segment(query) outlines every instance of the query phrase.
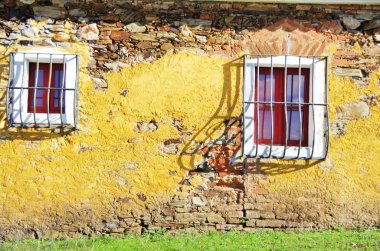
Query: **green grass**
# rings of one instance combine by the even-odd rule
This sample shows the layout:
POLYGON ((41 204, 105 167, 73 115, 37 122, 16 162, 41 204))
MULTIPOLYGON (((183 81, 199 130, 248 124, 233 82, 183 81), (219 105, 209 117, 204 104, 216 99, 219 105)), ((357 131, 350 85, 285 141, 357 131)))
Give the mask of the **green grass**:
POLYGON ((128 235, 123 238, 100 237, 94 238, 82 238, 63 240, 33 240, 6 242, 0 245, 0 250, 108 250, 179 250, 183 251, 188 250, 236 250, 240 251, 247 250, 380 250, 380 230, 357 231, 345 230, 315 232, 270 232, 248 233, 229 232, 225 233, 211 232, 207 234, 185 234, 181 236, 174 236, 161 232, 139 236, 132 236, 128 235))

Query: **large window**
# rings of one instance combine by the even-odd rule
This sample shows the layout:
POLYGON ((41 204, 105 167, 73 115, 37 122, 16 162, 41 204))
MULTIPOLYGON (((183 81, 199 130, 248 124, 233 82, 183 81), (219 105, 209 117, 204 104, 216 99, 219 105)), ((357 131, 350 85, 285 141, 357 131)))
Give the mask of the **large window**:
POLYGON ((10 54, 10 74, 7 89, 7 113, 9 126, 14 127, 38 127, 53 128, 57 127, 66 128, 76 128, 78 121, 77 111, 78 103, 78 55, 38 52, 18 52, 10 54))
POLYGON ((326 157, 328 142, 328 129, 326 76, 327 58, 313 57, 308 58, 288 56, 252 57, 246 56, 244 62, 244 101, 243 105, 244 139, 243 149, 245 157, 270 158, 289 158, 322 159, 326 157))

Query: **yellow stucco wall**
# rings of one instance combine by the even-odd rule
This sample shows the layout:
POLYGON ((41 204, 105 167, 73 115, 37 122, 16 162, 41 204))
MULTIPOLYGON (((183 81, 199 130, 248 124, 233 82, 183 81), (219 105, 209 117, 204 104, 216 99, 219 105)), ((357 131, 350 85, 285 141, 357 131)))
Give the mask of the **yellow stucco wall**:
MULTIPOLYGON (((172 122, 177 121, 189 137, 181 145, 191 152, 192 146, 216 137, 222 132, 224 120, 232 116, 239 116, 241 109, 241 64, 232 61, 184 53, 169 55, 151 64, 144 63, 106 76, 109 87, 104 91, 95 90, 85 67, 89 57, 86 45, 78 43, 72 45, 69 52, 81 54, 79 130, 63 137, 48 130, 9 129, 5 127, 4 106, 2 110, 0 136, 11 138, 0 142, 0 217, 9 221, 36 222, 48 215, 64 217, 78 210, 89 209, 93 212, 92 218, 103 217, 111 211, 114 199, 127 198, 129 202, 120 211, 137 213, 166 200, 178 192, 179 182, 201 157, 190 155, 167 155, 158 150, 164 140, 182 137, 172 122), (134 131, 137 122, 152 120, 158 124, 158 131, 141 133, 134 131), (139 200, 137 194, 145 194, 146 201, 139 200), (125 97, 119 94, 126 88, 128 92, 125 97)), ((338 138, 332 137, 328 160, 322 163, 299 161, 275 161, 275 168, 294 170, 269 176, 271 181, 265 186, 270 192, 290 201, 303 199, 306 193, 316 193, 322 206, 332 207, 336 204, 352 205, 358 212, 365 207, 369 210, 378 210, 380 187, 380 175, 377 169, 380 162, 380 106, 372 106, 370 117, 348 122, 346 135, 338 138)), ((333 118, 336 106, 358 100, 363 93, 380 93, 378 82, 380 74, 379 70, 371 74, 370 86, 359 89, 349 80, 329 75, 330 112, 333 118)), ((12 47, 0 50, 2 56, 6 56, 10 51, 27 49, 12 47)), ((273 169, 273 165, 263 163, 261 169, 273 169)), ((7 58, 3 57, 2 64, 7 63, 7 58)))

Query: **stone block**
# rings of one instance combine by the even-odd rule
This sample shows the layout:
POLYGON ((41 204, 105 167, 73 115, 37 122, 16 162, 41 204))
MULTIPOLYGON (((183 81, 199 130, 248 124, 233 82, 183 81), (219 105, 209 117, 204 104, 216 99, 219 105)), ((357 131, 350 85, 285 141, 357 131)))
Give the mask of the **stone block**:
POLYGON ((208 202, 203 199, 204 198, 198 197, 193 197, 192 200, 192 204, 198 206, 205 206, 207 203, 208 202))
POLYGON ((244 228, 243 227, 242 225, 230 224, 217 224, 216 227, 217 230, 230 230, 232 229, 240 231, 244 228))
POLYGON ((233 217, 234 218, 227 218, 227 223, 232 224, 242 224, 242 220, 241 218, 237 218, 233 217))
POLYGON ((63 7, 49 6, 37 6, 33 7, 34 16, 49 17, 55 19, 62 19, 66 17, 66 11, 63 7))
POLYGON ((206 214, 202 213, 176 213, 175 216, 174 215, 176 221, 183 223, 188 223, 205 222, 206 220, 206 214))
POLYGON ((125 26, 127 27, 125 27, 129 32, 136 33, 141 33, 146 31, 146 27, 137 22, 133 22, 135 23, 131 23, 125 26))
POLYGON ((298 214, 294 213, 276 213, 276 219, 289 220, 296 220, 298 218, 298 214))
POLYGON ((258 227, 262 227, 279 228, 286 227, 286 222, 283 220, 256 220, 256 226, 258 227))
POLYGON ((246 212, 246 216, 247 218, 260 219, 273 219, 275 218, 275 214, 273 212, 269 211, 259 211, 255 210, 253 211, 249 210, 247 211, 246 212))
POLYGON ((350 29, 354 29, 358 28, 361 24, 361 22, 354 18, 350 16, 343 16, 342 19, 341 19, 346 28, 350 29))
POLYGON ((273 203, 269 202, 268 203, 264 202, 265 203, 248 203, 244 204, 244 209, 247 210, 254 210, 269 211, 273 210, 273 203))
POLYGON ((235 211, 239 211, 243 210, 243 206, 241 205, 218 205, 217 208, 216 208, 218 212, 235 211))
POLYGON ((360 69, 344 68, 335 68, 334 70, 334 74, 338 76, 351 77, 363 77, 362 71, 360 69))
POLYGON ((249 4, 244 7, 244 10, 261 11, 278 11, 280 10, 277 4, 249 4))
POLYGON ((156 41, 156 34, 154 33, 133 33, 130 37, 135 40, 140 41, 156 41))
POLYGON ((92 24, 91 24, 81 27, 78 33, 78 36, 83 39, 88 40, 98 40, 99 38, 99 31, 96 24, 94 23, 92 24))
POLYGON ((361 102, 347 104, 337 107, 337 117, 340 119, 347 120, 351 120, 360 119, 360 118, 369 116, 370 112, 370 108, 368 104, 363 101, 359 101, 361 102))
POLYGON ((113 30, 111 33, 110 37, 112 40, 119 41, 124 41, 129 39, 129 32, 125 31, 121 31, 113 30))
POLYGON ((206 218, 207 220, 207 222, 212 223, 225 223, 225 220, 221 215, 213 213, 209 213, 206 218))
POLYGON ((244 215, 243 216, 243 211, 225 211, 224 213, 223 211, 223 216, 229 218, 234 218, 232 217, 238 218, 240 217, 241 219, 244 215))

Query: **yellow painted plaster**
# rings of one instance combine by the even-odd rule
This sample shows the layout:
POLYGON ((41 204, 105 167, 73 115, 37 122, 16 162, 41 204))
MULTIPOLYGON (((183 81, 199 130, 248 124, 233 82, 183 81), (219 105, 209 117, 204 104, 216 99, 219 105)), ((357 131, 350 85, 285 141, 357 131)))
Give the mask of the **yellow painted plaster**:
MULTIPOLYGON (((347 131, 342 137, 330 136, 330 145, 327 159, 321 162, 315 161, 263 161, 258 168, 270 175, 270 182, 265 186, 270 192, 277 195, 283 201, 293 204, 295 201, 314 211, 319 207, 327 208, 339 218, 364 218, 368 217, 375 221, 374 216, 378 218, 380 213, 378 206, 380 202, 380 135, 379 131, 380 125, 380 106, 375 103, 370 110, 370 116, 347 122, 347 131)), ((329 75, 329 112, 330 122, 335 119, 336 108, 341 105, 358 101, 365 95, 373 94, 380 95, 380 88, 379 84, 380 68, 371 73, 369 85, 361 88, 357 87, 352 79, 335 76, 330 70, 329 75)), ((336 46, 331 46, 330 55, 334 53, 336 46)))
MULTIPOLYGON (((79 130, 65 136, 45 130, 6 129, 3 114, 0 135, 12 138, 0 144, 0 197, 1 217, 12 221, 34 219, 53 213, 61 217, 77 206, 89 208, 101 218, 113 208, 113 201, 121 198, 128 202, 122 209, 125 213, 138 212, 149 206, 165 201, 177 192, 178 183, 200 158, 193 155, 194 147, 219 136, 223 129, 223 121, 232 116, 241 115, 241 63, 189 54, 168 55, 153 64, 144 63, 106 76, 109 87, 106 91, 95 91, 85 67, 89 57, 87 45, 74 42, 67 51, 81 55, 79 125, 79 130), (187 154, 181 155, 167 155, 158 150, 166 139, 186 137, 186 141, 181 146, 187 154), (158 124, 158 131, 139 133, 134 130, 137 122, 153 120, 158 124), (136 194, 145 194, 146 201, 139 200, 136 194), (173 126, 174 121, 179 121, 182 133, 177 126, 173 126), (126 88, 128 92, 125 97, 119 94, 126 88)), ((353 198, 373 210, 379 199, 379 185, 380 179, 378 169, 380 146, 380 106, 372 106, 370 117, 347 123, 347 134, 338 138, 331 137, 329 157, 326 162, 284 161, 274 161, 264 162, 258 167, 269 174, 271 182, 266 185, 267 189, 285 199, 303 199, 308 192, 313 191, 330 207, 340 203, 353 205, 353 198)), ((380 74, 379 70, 371 74, 371 84, 359 90, 352 81, 329 74, 329 89, 330 115, 333 120, 335 108, 342 104, 357 101, 362 94, 379 93, 378 79, 380 74)), ((4 56, 11 51, 27 49, 12 47, 0 50, 4 56)), ((2 57, 1 63, 6 63, 8 58, 2 57)))
MULTIPOLYGON (((45 130, 10 129, 5 127, 4 116, 1 126, 1 135, 9 137, 13 140, 3 141, 0 147, 1 170, 0 183, 0 203, 2 210, 1 216, 11 221, 18 220, 22 221, 32 217, 36 219, 52 212, 63 217, 75 207, 88 207, 100 217, 105 217, 112 209, 114 200, 123 199, 128 203, 121 209, 125 213, 141 211, 148 205, 165 201, 175 194, 179 183, 189 169, 193 168, 195 161, 200 160, 200 156, 186 155, 166 155, 159 150, 163 141, 172 138, 186 137, 193 142, 206 141, 219 135, 223 129, 222 122, 234 113, 238 115, 241 108, 238 93, 240 81, 237 66, 224 60, 187 54, 170 55, 152 64, 143 64, 106 75, 109 87, 106 91, 95 90, 84 67, 88 61, 88 48, 82 44, 73 44, 67 52, 81 55, 79 125, 79 130, 65 136, 45 130), (158 124, 158 130, 154 132, 139 133, 134 130, 137 122, 153 120, 158 124), (173 124, 175 120, 180 124, 182 135, 173 124), (137 194, 146 195, 146 202, 139 200, 137 194), (125 97, 119 94, 127 88, 129 92, 125 97)), ((6 52, 25 49, 13 47, 6 52)), ((194 145, 188 145, 189 152, 194 145)))

